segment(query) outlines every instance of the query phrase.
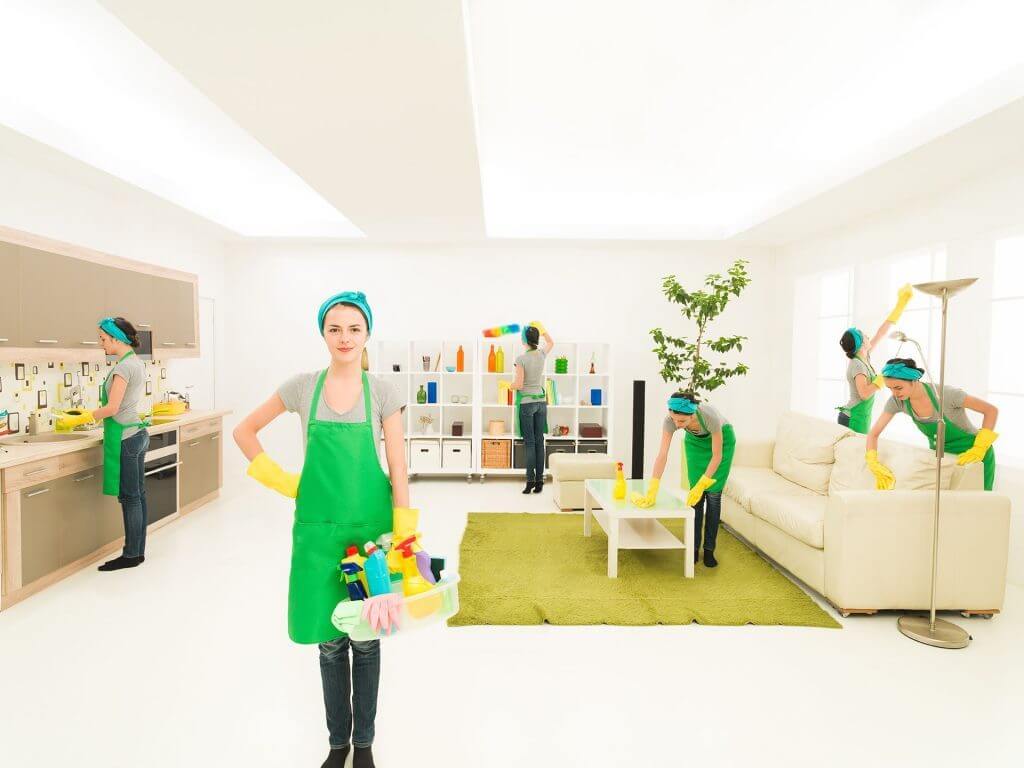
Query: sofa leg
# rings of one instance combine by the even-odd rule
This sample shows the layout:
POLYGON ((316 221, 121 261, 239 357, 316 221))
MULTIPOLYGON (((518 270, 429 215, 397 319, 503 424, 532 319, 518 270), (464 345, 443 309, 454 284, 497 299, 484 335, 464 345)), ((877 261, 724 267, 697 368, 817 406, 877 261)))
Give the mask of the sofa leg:
POLYGON ((999 613, 999 610, 964 610, 959 613, 965 618, 971 618, 978 617, 986 619, 992 619, 995 614, 999 613))
POLYGON ((867 616, 879 613, 877 609, 853 609, 837 608, 840 614, 844 618, 848 618, 852 615, 862 615, 867 616))

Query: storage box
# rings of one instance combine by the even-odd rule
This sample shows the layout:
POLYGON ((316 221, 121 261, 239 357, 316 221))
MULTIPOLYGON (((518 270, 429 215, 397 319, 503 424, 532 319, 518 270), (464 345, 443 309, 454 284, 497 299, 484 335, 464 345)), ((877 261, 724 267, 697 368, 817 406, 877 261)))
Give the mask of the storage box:
POLYGON ((487 469, 506 469, 510 468, 511 451, 511 440, 506 439, 502 440, 484 439, 481 446, 481 467, 487 469))
POLYGON ((442 447, 442 467, 447 470, 452 469, 463 469, 467 471, 471 469, 471 441, 467 440, 445 440, 442 447))
POLYGON ((515 469, 525 469, 526 465, 525 454, 525 441, 521 439, 518 439, 513 442, 513 458, 512 467, 515 469))
POLYGON ((415 440, 410 440, 410 472, 435 472, 441 469, 441 457, 440 446, 437 440, 415 440))
POLYGON ((464 423, 461 421, 453 421, 451 426, 453 436, 462 436, 464 431, 464 423))
POLYGON ((548 440, 545 444, 545 468, 549 467, 550 458, 553 453, 576 453, 576 447, 575 442, 571 440, 548 440))
POLYGON ((489 420, 487 430, 490 435, 503 435, 506 431, 506 425, 504 420, 489 420))
POLYGON ((602 425, 597 423, 593 423, 581 422, 579 425, 579 436, 583 438, 600 438, 604 437, 604 429, 602 425))
POLYGON ((578 442, 577 454, 608 454, 608 443, 604 440, 588 440, 578 442))

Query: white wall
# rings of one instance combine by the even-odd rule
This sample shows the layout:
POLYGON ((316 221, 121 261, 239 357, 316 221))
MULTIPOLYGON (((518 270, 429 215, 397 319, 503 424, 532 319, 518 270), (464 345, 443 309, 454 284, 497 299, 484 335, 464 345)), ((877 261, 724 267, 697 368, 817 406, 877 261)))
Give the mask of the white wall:
MULTIPOLYGON (((951 189, 938 191, 926 199, 838 231, 782 248, 777 252, 775 279, 776 300, 775 327, 780 340, 773 382, 774 401, 779 411, 789 409, 791 392, 800 384, 793 381, 793 350, 789 343, 794 331, 794 287, 799 276, 854 265, 858 290, 854 308, 854 324, 873 330, 887 313, 894 300, 886 284, 876 292, 862 291, 863 285, 870 285, 876 261, 927 246, 944 245, 948 255, 947 274, 949 278, 975 276, 981 280, 952 301, 947 342, 947 381, 983 397, 986 393, 990 349, 986 342, 990 326, 991 273, 993 242, 1001 236, 1024 232, 1024 157, 951 189)), ((1024 469, 1000 465, 995 489, 1011 496, 1014 508, 1011 534, 1010 581, 1024 585, 1024 469)))
MULTIPOLYGON (((224 339, 219 329, 225 315, 224 240, 229 233, 163 200, 0 126, 0 224, 32 233, 128 258, 198 274, 200 296, 214 298, 217 340, 224 339)), ((168 389, 177 389, 191 383, 193 366, 184 360, 168 362, 168 389)), ((224 345, 220 340, 211 350, 201 349, 201 356, 213 355, 216 369, 223 370, 224 345)), ((226 389, 218 382, 214 396, 219 405, 229 402, 226 389)))
MULTIPOLYGON (((771 307, 771 255, 764 249, 723 245, 493 243, 473 246, 346 246, 239 245, 229 248, 227 278, 234 313, 228 320, 230 387, 241 416, 264 400, 293 372, 321 368, 328 358, 316 326, 316 312, 322 300, 340 289, 365 290, 375 314, 374 336, 382 340, 477 337, 483 327, 536 319, 544 322, 557 341, 605 340, 613 345, 615 420, 613 454, 630 465, 632 380, 647 379, 646 463, 649 472, 661 434, 660 425, 671 386, 661 381, 649 331, 660 325, 677 336, 690 333, 685 322, 661 294, 661 279, 668 274, 678 274, 687 284, 698 288, 707 272, 723 272, 736 257, 749 258, 753 283, 743 296, 734 300, 714 330, 716 334, 739 333, 751 338, 740 358, 752 367, 750 375, 730 382, 710 399, 733 420, 740 435, 763 435, 773 432, 774 416, 765 412, 761 400, 770 387, 770 341, 765 322, 771 307)), ((301 447, 297 416, 274 423, 265 434, 264 445, 285 465, 294 468, 299 464, 301 447)), ((242 475, 241 457, 231 450, 226 475, 242 475)), ((676 446, 670 459, 670 480, 678 479, 679 450, 676 446)))

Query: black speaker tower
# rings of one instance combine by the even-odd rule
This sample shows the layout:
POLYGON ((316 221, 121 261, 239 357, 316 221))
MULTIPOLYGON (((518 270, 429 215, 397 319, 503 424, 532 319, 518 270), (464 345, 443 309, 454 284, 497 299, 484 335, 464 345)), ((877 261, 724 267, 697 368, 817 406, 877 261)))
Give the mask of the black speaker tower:
POLYGON ((640 479, 644 477, 644 425, 645 403, 645 380, 633 380, 633 410, 631 479, 640 479))

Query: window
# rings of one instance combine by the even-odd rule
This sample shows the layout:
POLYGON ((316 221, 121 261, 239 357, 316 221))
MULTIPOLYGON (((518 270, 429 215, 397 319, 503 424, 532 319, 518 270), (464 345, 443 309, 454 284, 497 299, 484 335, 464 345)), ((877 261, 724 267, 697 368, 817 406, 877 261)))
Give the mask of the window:
POLYGON ((1006 460, 1018 464, 1024 463, 1024 362, 1020 355, 1019 329, 1024 328, 1024 235, 997 241, 995 245, 994 277, 993 283, 988 399, 1000 409, 997 430, 1001 436, 996 448, 1000 461, 1006 460))
MULTIPOLYGON (((815 386, 810 403, 805 402, 794 405, 798 409, 831 421, 836 419, 836 408, 849 400, 849 392, 845 377, 844 357, 838 342, 844 331, 851 325, 852 309, 852 270, 845 270, 819 275, 817 281, 818 297, 812 306, 816 308, 814 330, 816 342, 815 386)), ((807 375, 805 363, 803 375, 807 375)))

